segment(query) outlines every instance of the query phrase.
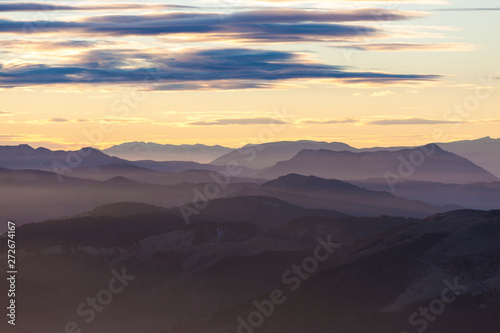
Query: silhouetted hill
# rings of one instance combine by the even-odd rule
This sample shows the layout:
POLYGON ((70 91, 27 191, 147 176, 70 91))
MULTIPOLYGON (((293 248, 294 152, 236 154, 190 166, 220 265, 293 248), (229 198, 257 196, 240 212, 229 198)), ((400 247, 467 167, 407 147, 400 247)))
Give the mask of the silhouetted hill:
POLYGON ((103 205, 98 206, 92 210, 86 213, 80 214, 76 217, 83 217, 87 216, 92 217, 100 217, 104 216, 117 217, 122 217, 132 215, 142 214, 149 213, 160 213, 167 212, 167 209, 160 207, 143 203, 131 202, 118 202, 120 203, 115 203, 103 205))
POLYGON ((135 212, 131 215, 124 215, 119 217, 105 216, 93 216, 77 217, 31 224, 23 226, 23 234, 19 238, 20 241, 24 241, 27 246, 30 245, 35 249, 39 247, 70 245, 89 245, 101 247, 106 247, 129 246, 143 238, 161 233, 184 228, 185 224, 183 220, 176 216, 164 211, 155 213, 145 213, 135 212))
POLYGON ((193 222, 247 222, 260 226, 268 228, 284 224, 289 221, 296 218, 307 216, 344 217, 349 215, 333 210, 321 209, 306 209, 300 206, 291 204, 273 197, 259 196, 238 196, 236 197, 216 199, 204 203, 194 204, 188 204, 172 210, 173 214, 182 215, 181 210, 185 212, 195 211, 199 213, 191 214, 190 221, 193 222), (207 207, 201 209, 196 209, 197 205, 203 205, 207 207))

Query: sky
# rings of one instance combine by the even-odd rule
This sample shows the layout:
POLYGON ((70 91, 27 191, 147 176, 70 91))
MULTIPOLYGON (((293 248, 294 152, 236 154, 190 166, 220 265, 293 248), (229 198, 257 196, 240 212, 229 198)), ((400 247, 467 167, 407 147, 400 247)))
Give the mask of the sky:
POLYGON ((0 0, 0 145, 26 144, 54 149, 74 149, 90 146, 104 148, 124 142, 137 141, 177 144, 204 144, 237 147, 250 143, 290 140, 341 141, 356 147, 413 145, 500 136, 500 72, 500 8, 497 0, 345 1, 228 0, 170 1, 80 1, 54 0, 25 2, 0 0))

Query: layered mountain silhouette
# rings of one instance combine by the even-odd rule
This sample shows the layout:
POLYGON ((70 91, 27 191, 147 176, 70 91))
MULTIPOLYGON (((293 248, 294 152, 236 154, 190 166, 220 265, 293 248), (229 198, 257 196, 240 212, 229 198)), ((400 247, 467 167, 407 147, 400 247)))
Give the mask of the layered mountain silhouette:
POLYGON ((340 152, 328 150, 303 150, 289 160, 279 162, 258 174, 259 177, 272 179, 292 173, 344 180, 359 180, 373 178, 385 178, 396 183, 400 180, 411 180, 432 181, 446 183, 464 184, 476 182, 493 182, 499 180, 494 175, 466 159, 445 151, 433 144, 413 149, 405 149, 397 151, 382 151, 357 153, 345 151, 340 152))
POLYGON ((259 188, 245 188, 235 194, 266 195, 282 199, 282 200, 309 208, 337 210, 355 216, 375 216, 386 215, 416 217, 424 217, 437 212, 450 210, 459 207, 454 205, 442 206, 434 206, 424 202, 399 198, 385 191, 375 191, 367 190, 343 181, 295 174, 290 174, 264 184, 259 188))
MULTIPOLYGON (((500 299, 500 180, 490 172, 496 161, 482 159, 488 154, 497 154, 490 138, 450 145, 456 154, 433 144, 427 146, 356 149, 340 143, 303 141, 250 145, 234 151, 195 153, 199 147, 190 147, 183 153, 173 147, 156 147, 159 151, 140 153, 141 145, 125 145, 116 149, 135 151, 139 160, 122 159, 91 148, 75 151, 56 151, 24 145, 0 148, 0 220, 16 222, 18 286, 16 304, 21 315, 15 332, 64 332, 68 321, 75 321, 84 332, 160 333, 328 333, 414 332, 421 330, 438 333, 499 332, 500 299), (76 310, 88 299, 102 300, 111 279, 120 273, 133 278, 88 325, 76 310), (266 315, 270 300, 277 291, 283 292, 284 301, 274 305, 272 314, 266 315), (423 310, 439 312, 435 320, 422 321, 423 310), (262 313, 262 324, 252 328, 248 322, 257 316, 262 313), (442 310, 437 308, 444 296, 454 296, 442 310), (462 156, 474 151, 479 165, 462 156), (179 161, 181 156, 197 156, 197 161, 179 161), (212 153, 213 164, 202 160, 212 153)), ((8 252, 0 250, 0 270, 8 271, 8 252)), ((8 248, 8 233, 0 234, 0 248, 8 248)), ((0 279, 0 294, 6 295, 10 284, 0 279)), ((6 231, 6 223, 0 225, 0 232, 6 231)))
MULTIPOLYGON (((305 149, 318 150, 323 149, 337 151, 366 152, 389 151, 396 151, 405 149, 418 148, 405 146, 387 147, 355 148, 345 144, 333 142, 332 143, 312 141, 285 141, 255 145, 248 145, 219 157, 211 163, 218 165, 222 165, 231 162, 237 161, 240 165, 252 168, 264 168, 272 166, 277 162, 290 159, 294 156, 301 150, 305 149)), ((437 143, 438 146, 445 150, 470 160, 474 163, 482 167, 497 177, 500 177, 500 172, 499 168, 500 162, 500 139, 493 139, 489 137, 485 137, 477 140, 465 140, 446 143, 437 143)))
MULTIPOLYGON (((119 176, 140 182, 161 185, 171 185, 185 182, 194 183, 202 183, 213 182, 217 177, 218 172, 200 169, 186 170, 176 172, 162 171, 157 171, 127 163, 119 163, 117 164, 111 164, 93 167, 79 168, 72 169, 66 173, 72 177, 102 181, 104 181, 119 176)), ((230 177, 229 182, 251 182, 254 180, 238 177, 230 177)))
MULTIPOLYGON (((176 174, 170 173, 155 180, 149 171, 144 174, 139 173, 136 178, 147 177, 151 182, 145 183, 118 175, 125 170, 106 168, 102 173, 97 172, 77 170, 74 175, 81 173, 86 179, 67 176, 61 178, 55 173, 37 170, 6 170, 0 171, 0 219, 7 220, 13 220, 21 224, 72 215, 83 212, 99 205, 124 201, 151 204, 167 208, 195 201, 195 190, 204 191, 205 181, 213 181, 207 174, 198 175, 198 179, 203 178, 201 183, 195 183, 196 178, 189 173, 176 174), (162 186, 161 182, 170 183, 162 186), (111 172, 117 170, 121 172, 111 172)), ((254 186, 253 183, 243 183, 233 182, 220 189, 219 195, 223 197, 239 191, 243 188, 254 186)), ((6 225, 0 225, 0 232, 5 230, 6 225)), ((125 168, 126 173, 130 173, 129 169, 125 168)))

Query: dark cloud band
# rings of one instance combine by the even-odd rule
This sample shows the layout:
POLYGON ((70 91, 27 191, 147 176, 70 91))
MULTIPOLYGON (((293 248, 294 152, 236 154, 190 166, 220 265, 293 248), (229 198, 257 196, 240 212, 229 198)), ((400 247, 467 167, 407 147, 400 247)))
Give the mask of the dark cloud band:
POLYGON ((300 54, 289 52, 237 48, 239 49, 222 49, 194 50, 178 54, 174 57, 130 51, 90 51, 76 59, 74 65, 59 66, 37 65, 25 65, 6 68, 0 68, 0 86, 7 87, 54 84, 136 84, 146 82, 148 88, 171 90, 211 88, 212 83, 215 87, 222 87, 226 89, 264 86, 270 83, 296 79, 332 79, 349 82, 364 82, 383 83, 429 81, 437 80, 439 75, 397 74, 378 72, 360 72, 348 71, 343 67, 311 62, 303 62, 300 54), (151 66, 132 66, 135 60, 147 63, 151 66))

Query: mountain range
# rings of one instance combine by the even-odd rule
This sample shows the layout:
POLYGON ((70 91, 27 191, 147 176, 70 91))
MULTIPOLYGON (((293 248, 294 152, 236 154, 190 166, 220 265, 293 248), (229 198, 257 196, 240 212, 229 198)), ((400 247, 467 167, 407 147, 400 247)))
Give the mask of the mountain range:
POLYGON ((209 146, 201 144, 189 145, 160 144, 149 142, 126 142, 128 143, 119 144, 103 150, 103 152, 111 156, 115 156, 121 158, 131 160, 178 161, 192 161, 202 163, 206 163, 211 161, 222 155, 233 151, 233 148, 224 147, 219 145, 209 146))
POLYGON ((205 195, 208 199, 244 196, 258 196, 269 197, 308 209, 325 209, 356 216, 396 215, 410 217, 422 217, 438 212, 461 208, 484 209, 496 209, 500 194, 500 180, 479 166, 464 158, 433 145, 413 149, 360 151, 343 151, 303 149, 287 160, 279 161, 270 167, 255 169, 255 162, 231 168, 232 162, 239 163, 236 157, 241 156, 245 161, 250 156, 261 166, 290 155, 300 148, 326 146, 332 149, 349 149, 345 144, 304 142, 285 142, 270 144, 262 150, 255 146, 246 146, 256 155, 242 155, 239 151, 230 152, 218 165, 186 161, 160 161, 146 160, 132 161, 110 156, 91 147, 76 151, 53 151, 43 148, 35 149, 27 145, 11 146, 0 146, 0 194, 3 199, 0 205, 0 218, 17 220, 24 223, 80 213, 98 205, 122 201, 150 204, 168 208, 192 203, 201 197, 196 193, 205 193, 205 188, 215 188, 216 196, 205 195), (21 208, 30 201, 30 210, 21 208))
MULTIPOLYGON (((479 140, 452 145, 449 152, 437 143, 424 146, 357 149, 344 144, 307 141, 253 145, 218 153, 213 162, 158 160, 144 153, 137 161, 90 148, 74 151, 56 151, 24 145, 0 148, 0 220, 16 222, 16 234, 0 233, 0 247, 7 248, 12 236, 19 245, 16 255, 17 280, 16 303, 20 316, 14 331, 0 325, 0 332, 65 332, 78 325, 82 332, 159 333, 299 333, 306 332, 373 333, 426 331, 437 333, 498 333, 500 304, 500 180, 489 170, 463 156, 484 143, 479 140), (94 300, 105 305, 88 324, 81 315, 81 305, 94 300), (111 302, 105 288, 120 274, 129 280, 111 302), (264 320, 254 330, 247 322, 258 315, 264 320), (421 315, 426 308, 436 315, 432 321, 421 315), (271 303, 277 292, 282 294, 283 302, 271 303)), ((474 159, 494 152, 493 139, 484 139, 485 147, 474 159)), ((8 251, 0 251, 0 270, 8 271, 8 251)), ((0 294, 6 295, 12 285, 6 279, 0 280, 0 294)), ((6 231, 7 223, 2 223, 0 232, 6 231)), ((493 159, 481 163, 495 163, 493 159)))

